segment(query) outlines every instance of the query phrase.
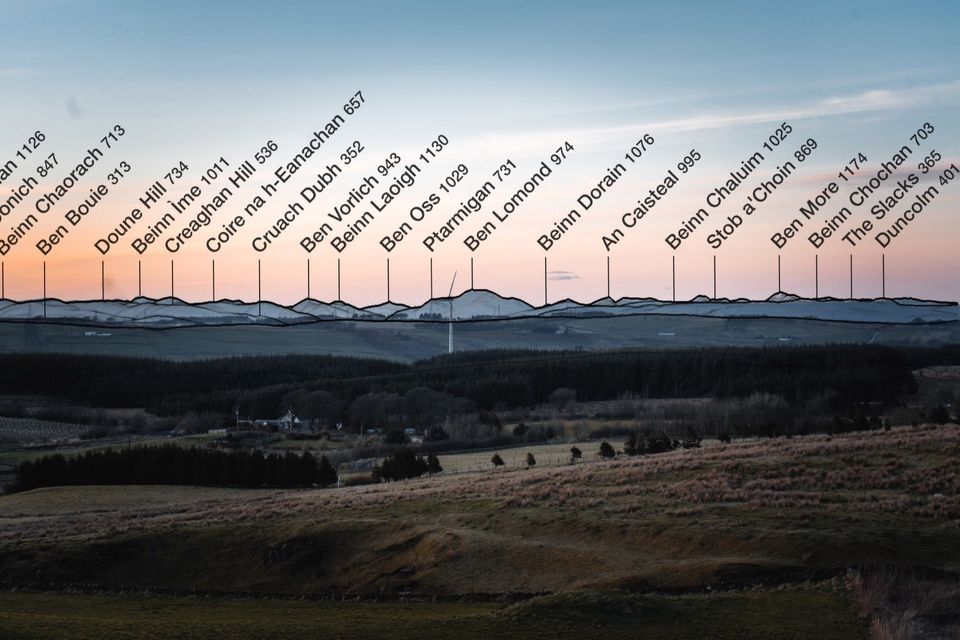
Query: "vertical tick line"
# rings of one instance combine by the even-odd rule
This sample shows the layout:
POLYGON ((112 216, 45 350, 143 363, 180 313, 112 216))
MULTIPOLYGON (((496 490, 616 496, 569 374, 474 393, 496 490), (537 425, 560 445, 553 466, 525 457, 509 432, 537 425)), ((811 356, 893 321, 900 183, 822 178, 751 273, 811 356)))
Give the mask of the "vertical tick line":
POLYGON ((819 300, 819 279, 818 258, 818 254, 815 254, 815 298, 819 300))
POLYGON ((676 258, 674 254, 672 257, 672 301, 676 303, 676 258))
POLYGON ((849 259, 849 272, 850 292, 849 296, 852 300, 854 296, 853 285, 853 256, 854 255, 850 254, 849 259))
POLYGON ((611 257, 607 256, 606 261, 606 265, 607 279, 606 277, 607 285, 607 297, 611 299, 611 275, 610 258, 611 257))
POLYGON ((882 254, 881 266, 882 284, 882 298, 886 299, 885 286, 885 254, 882 254))
POLYGON ((548 272, 547 259, 545 255, 544 260, 544 306, 548 305, 548 272))

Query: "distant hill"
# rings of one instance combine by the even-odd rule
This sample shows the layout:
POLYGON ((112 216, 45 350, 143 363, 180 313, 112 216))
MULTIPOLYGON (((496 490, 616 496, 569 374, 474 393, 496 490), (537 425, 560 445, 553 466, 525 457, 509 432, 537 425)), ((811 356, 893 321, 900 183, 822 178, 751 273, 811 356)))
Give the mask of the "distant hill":
POLYGON ((290 307, 269 301, 255 302, 228 300, 193 303, 170 297, 155 299, 140 297, 130 300, 67 301, 56 299, 22 301, 0 300, 0 322, 41 322, 99 326, 161 328, 236 325, 284 326, 343 320, 381 322, 467 322, 540 318, 569 319, 610 316, 686 316, 724 318, 760 318, 797 319, 879 324, 934 324, 960 322, 960 308, 957 303, 903 298, 861 299, 805 298, 779 291, 765 300, 713 299, 701 294, 688 301, 670 302, 647 298, 604 298, 588 303, 566 300, 536 307, 520 299, 502 296, 490 290, 470 290, 453 297, 435 298, 417 306, 391 302, 360 308, 341 301, 327 302, 307 298, 290 307))

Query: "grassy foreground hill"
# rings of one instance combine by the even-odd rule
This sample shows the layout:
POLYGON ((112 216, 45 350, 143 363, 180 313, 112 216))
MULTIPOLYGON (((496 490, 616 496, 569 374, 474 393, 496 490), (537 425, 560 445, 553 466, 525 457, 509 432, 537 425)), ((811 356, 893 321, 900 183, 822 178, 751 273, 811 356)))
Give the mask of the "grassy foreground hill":
POLYGON ((396 603, 318 602, 209 598, 27 594, 0 594, 0 621, 4 626, 4 637, 13 640, 99 640, 103 638, 176 638, 180 640, 206 640, 210 638, 257 639, 368 638, 462 640, 466 638, 503 638, 523 640, 579 639, 597 637, 626 640, 639 637, 663 639, 713 638, 735 640, 768 640, 774 638, 815 638, 824 640, 866 637, 866 627, 848 608, 842 595, 828 589, 803 588, 777 591, 683 596, 657 596, 610 592, 582 592, 541 597, 515 604, 463 602, 396 603))
MULTIPOLYGON (((953 425, 827 436, 750 441, 643 457, 539 469, 486 471, 335 490, 243 490, 158 487, 69 487, 44 489, 0 498, 0 579, 6 586, 58 592, 0 594, 0 628, 10 637, 63 637, 54 632, 31 635, 29 629, 70 625, 75 638, 81 629, 120 637, 127 610, 159 625, 156 637, 175 637, 176 620, 209 619, 207 637, 257 637, 254 624, 236 635, 215 622, 245 598, 269 595, 281 598, 243 606, 243 611, 289 611, 284 619, 327 620, 290 636, 326 629, 336 637, 370 637, 330 626, 332 618, 374 621, 380 616, 389 637, 459 620, 457 629, 481 637, 494 632, 505 637, 567 637, 563 633, 611 624, 609 637, 627 636, 660 620, 663 637, 698 637, 697 629, 714 629, 707 637, 862 637, 874 611, 854 608, 858 580, 879 565, 918 566, 956 573, 960 566, 960 429, 953 425), (283 597, 383 599, 380 603, 290 602, 283 597), (763 623, 780 614, 781 636, 763 623), (829 621, 831 632, 815 634, 815 627, 829 621), (63 595, 67 589, 81 589, 89 595, 63 595), (202 592, 209 600, 182 599, 202 592), (325 606, 340 612, 326 617, 325 606)), ((960 612, 936 610, 929 617, 945 625, 960 612)))

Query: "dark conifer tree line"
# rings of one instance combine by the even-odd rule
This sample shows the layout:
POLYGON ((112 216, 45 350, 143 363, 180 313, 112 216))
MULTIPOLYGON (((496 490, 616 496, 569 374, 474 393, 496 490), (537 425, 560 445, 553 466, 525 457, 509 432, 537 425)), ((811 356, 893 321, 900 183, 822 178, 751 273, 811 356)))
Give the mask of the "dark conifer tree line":
POLYGON ((327 393, 346 419, 347 409, 358 397, 376 394, 385 397, 423 388, 464 400, 485 411, 518 408, 546 402, 560 388, 575 390, 577 401, 611 400, 620 398, 745 397, 755 393, 777 394, 793 404, 828 391, 840 406, 866 402, 888 402, 916 389, 911 369, 938 364, 960 364, 960 347, 924 348, 898 348, 869 345, 830 345, 794 347, 608 351, 602 352, 486 351, 447 355, 407 364, 377 360, 326 356, 247 357, 191 362, 130 358, 47 354, 0 354, 0 387, 5 393, 52 396, 101 407, 142 407, 160 416, 178 416, 193 412, 216 412, 229 417, 239 405, 242 414, 253 417, 277 416, 284 410, 283 399, 298 393, 327 393))
POLYGON ((23 462, 17 468, 14 482, 9 488, 11 492, 24 491, 47 486, 82 485, 186 485, 253 488, 268 487, 284 488, 326 486, 337 482, 337 474, 325 456, 318 460, 308 452, 298 455, 293 453, 264 455, 261 451, 247 450, 234 452, 166 445, 157 447, 141 447, 95 450, 73 456, 57 454, 23 462))
POLYGON ((418 454, 413 449, 405 448, 395 452, 373 468, 372 474, 375 479, 386 481, 393 481, 416 478, 420 477, 425 474, 431 475, 442 472, 442 468, 437 457, 431 453, 425 457, 418 454))

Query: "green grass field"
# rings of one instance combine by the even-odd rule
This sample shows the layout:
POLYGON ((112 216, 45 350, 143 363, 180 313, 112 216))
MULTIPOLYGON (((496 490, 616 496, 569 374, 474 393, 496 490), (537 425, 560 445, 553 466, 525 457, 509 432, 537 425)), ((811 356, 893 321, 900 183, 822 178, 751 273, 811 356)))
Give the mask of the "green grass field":
MULTIPOLYGON (((488 471, 494 469, 491 460, 495 453, 499 454, 503 460, 507 469, 526 468, 526 455, 531 452, 540 466, 551 466, 570 463, 570 447, 577 446, 582 450, 584 460, 593 460, 599 448, 599 442, 579 442, 564 444, 543 444, 499 449, 495 451, 482 451, 453 454, 437 454, 445 471, 451 472, 480 471, 488 471)), ((622 448, 622 438, 609 441, 618 449, 622 448)))
POLYGON ((852 639, 866 638, 866 626, 852 614, 841 592, 808 588, 705 596, 656 596, 609 592, 585 592, 542 597, 512 605, 459 602, 427 603, 327 602, 143 596, 101 596, 24 593, 0 593, 0 632, 10 640, 184 639, 209 640, 223 638, 238 640, 270 638, 298 639, 331 638, 386 638, 400 640, 489 638, 552 639, 603 637, 611 640, 641 638, 679 639, 696 638, 776 640, 782 638, 852 639))
MULTIPOLYGON (((440 462, 445 472, 457 472, 486 471, 495 470, 491 460, 494 454, 499 454, 505 464, 499 471, 527 468, 526 458, 528 453, 533 453, 537 466, 571 465, 571 447, 577 446, 581 451, 583 457, 574 464, 598 461, 600 440, 589 440, 587 441, 574 441, 561 444, 536 444, 524 446, 510 447, 493 450, 473 451, 449 454, 443 453, 437 454, 440 462)), ((607 438, 607 441, 618 451, 622 451, 624 443, 623 437, 607 438)), ((703 447, 714 446, 717 442, 711 438, 703 442, 703 447)))

